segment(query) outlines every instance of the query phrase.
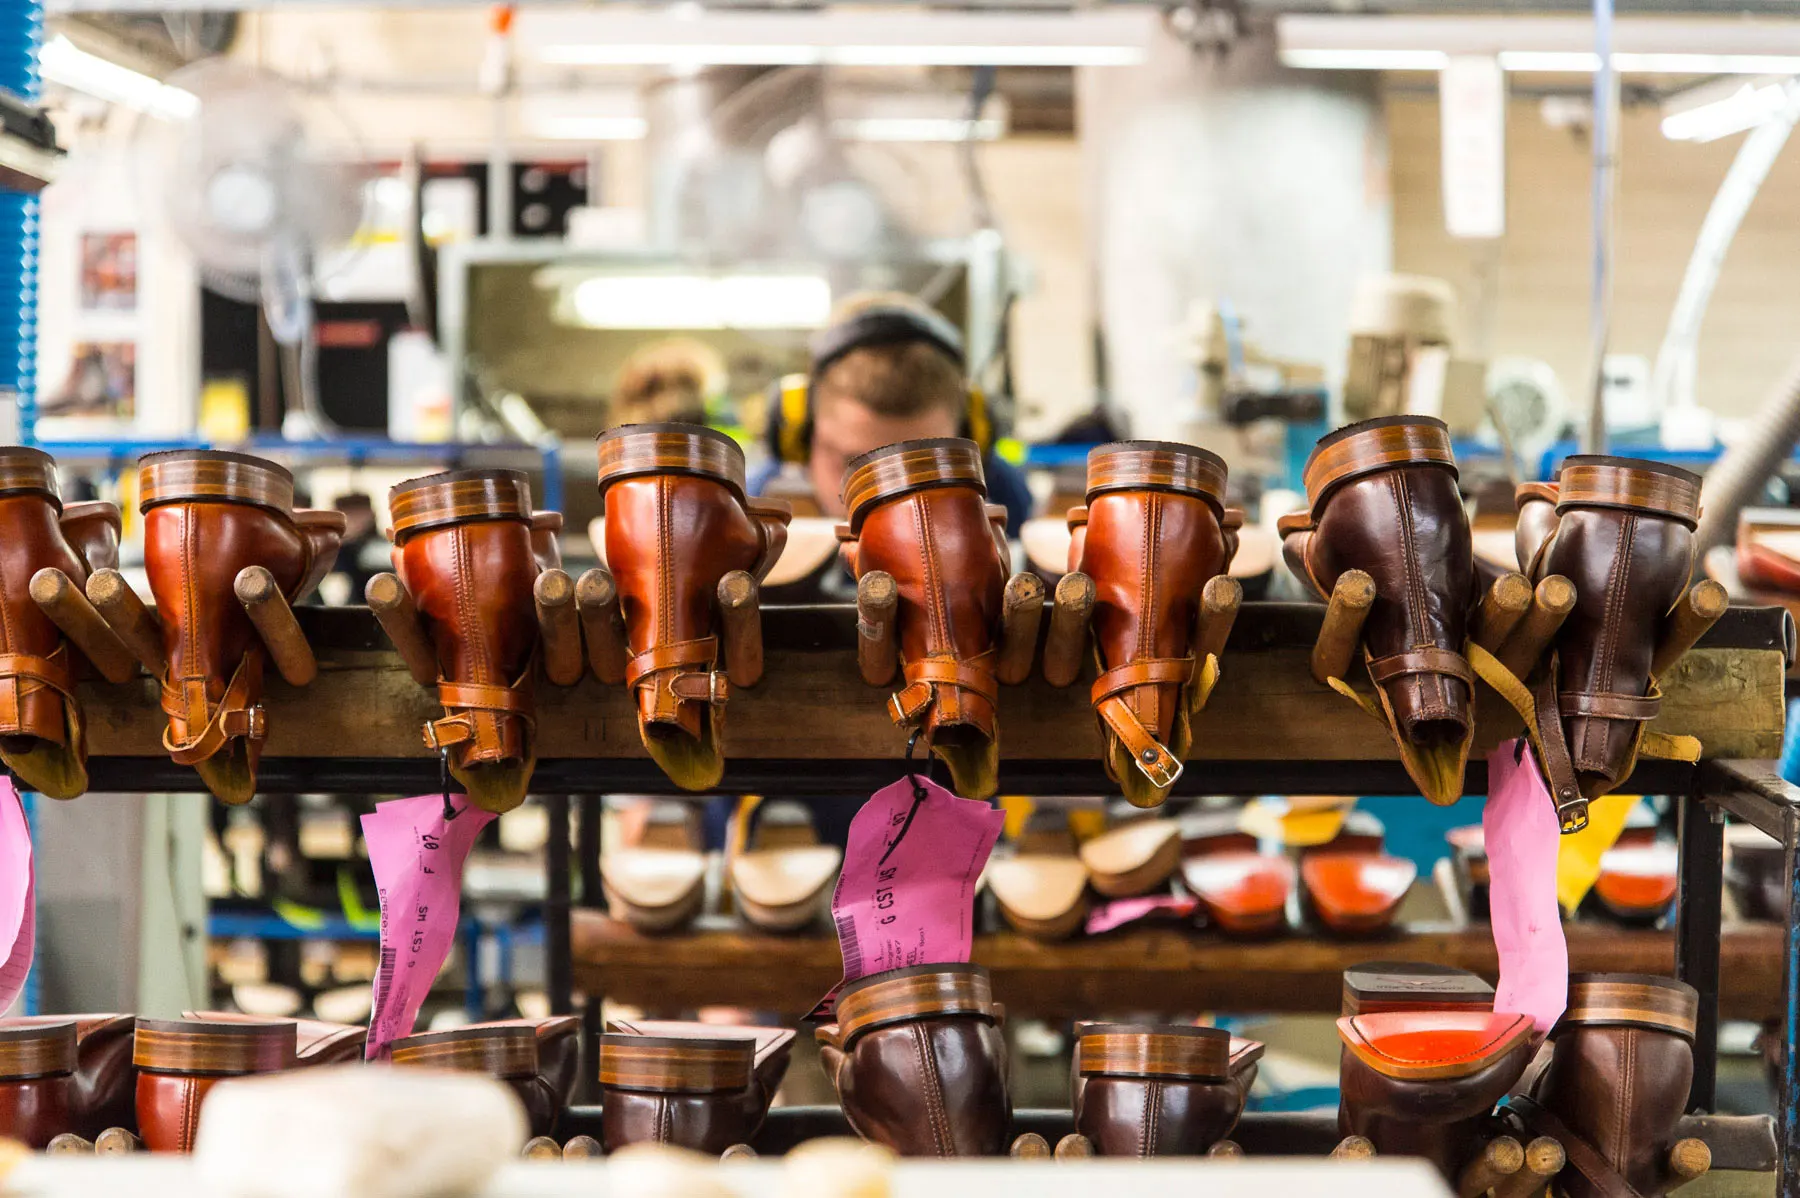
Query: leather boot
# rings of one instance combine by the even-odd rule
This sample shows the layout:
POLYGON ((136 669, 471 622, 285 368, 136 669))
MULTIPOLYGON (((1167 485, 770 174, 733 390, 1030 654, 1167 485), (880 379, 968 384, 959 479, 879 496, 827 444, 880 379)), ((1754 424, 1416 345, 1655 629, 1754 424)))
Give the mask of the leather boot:
POLYGON ((856 1134, 907 1157, 999 1156, 1006 1151, 1011 1114, 1002 1009, 992 1001, 988 972, 978 966, 941 964, 903 968, 867 976, 844 987, 836 1002, 837 1023, 816 1028, 822 1063, 856 1134))
POLYGON ((1103 731, 1107 772, 1134 806, 1155 807, 1165 800, 1192 745, 1191 715, 1202 708, 1218 673, 1217 660, 1195 658, 1202 588, 1230 564, 1223 524, 1227 465, 1218 455, 1192 446, 1154 441, 1129 441, 1100 446, 1088 456, 1086 506, 1071 513, 1071 524, 1084 523, 1086 532, 1071 547, 1071 566, 1093 578, 1095 591, 1092 625, 1100 672, 1090 691, 1103 731))
POLYGON ((474 1025, 443 1032, 415 1034, 393 1042, 390 1048, 392 1064, 402 1067, 420 1067, 484 1074, 505 1084, 516 1093, 526 1110, 531 1136, 549 1135, 561 1110, 547 1090, 538 1083, 539 1056, 535 1029, 524 1022, 509 1024, 474 1025))
POLYGON ((1442 805, 1459 800, 1473 729, 1473 672, 1464 654, 1477 584, 1468 518, 1460 497, 1448 430, 1443 422, 1428 417, 1394 416, 1363 421, 1330 434, 1318 443, 1304 471, 1310 512, 1282 518, 1283 549, 1295 573, 1322 596, 1329 596, 1341 575, 1352 569, 1367 573, 1377 590, 1361 632, 1361 655, 1375 689, 1375 710, 1388 725, 1410 777, 1429 800, 1442 805))
POLYGON ((261 702, 267 650, 233 589, 240 571, 256 565, 267 569, 290 606, 311 592, 332 566, 347 523, 342 513, 294 511, 292 474, 273 462, 232 452, 180 450, 145 455, 139 462, 140 507, 144 517, 145 563, 161 626, 166 671, 161 681, 161 704, 169 719, 163 742, 175 762, 194 766, 213 793, 232 805, 248 801, 255 793, 256 771, 268 727, 261 702))
POLYGON ((0 660, 0 758, 27 788, 59 799, 75 798, 87 789, 85 722, 73 688, 84 657, 29 595, 33 575, 47 566, 61 571, 79 590, 93 569, 116 567, 121 516, 110 503, 62 504, 53 459, 42 451, 21 446, 0 449, 0 660))
POLYGON ((791 1030, 659 1021, 618 1022, 600 1041, 600 1081, 603 1092, 603 1146, 608 1153, 638 1142, 665 1143, 715 1156, 734 1145, 748 1143, 760 1130, 785 1070, 793 1038, 791 1030))
POLYGON ((20 1141, 32 1148, 43 1149, 55 1136, 77 1130, 79 1122, 74 1075, 77 1060, 76 1025, 72 1022, 0 1029, 0 1136, 20 1141))
POLYGON ((1657 1198, 1675 1183, 1666 1161, 1687 1103, 1693 1068, 1693 1038, 1698 1010, 1698 994, 1692 987, 1669 978, 1626 974, 1579 974, 1571 977, 1568 1008, 1551 1034, 1551 1057, 1528 1102, 1513 1101, 1535 1133, 1552 1136, 1563 1144, 1569 1163, 1557 1182, 1558 1192, 1568 1198, 1610 1198, 1627 1193, 1657 1198))
POLYGON ((636 692, 640 733, 646 751, 678 786, 694 792, 715 787, 724 776, 723 714, 730 687, 722 666, 718 587, 726 574, 745 570, 759 583, 783 552, 790 513, 785 504, 747 498, 743 452, 728 436, 702 426, 670 423, 622 426, 602 434, 598 440, 599 488, 605 508, 605 556, 617 584, 630 654, 625 681, 636 692))
POLYGON ((541 1104, 558 1113, 568 1106, 579 1072, 580 1040, 580 1018, 575 1016, 552 1016, 542 1019, 517 1019, 490 1021, 470 1026, 479 1027, 525 1028, 532 1032, 536 1043, 537 1061, 536 1075, 530 1087, 537 1096, 527 1103, 528 1110, 541 1104))
POLYGON ((922 731, 929 746, 949 767, 955 792, 968 798, 987 798, 997 789, 997 652, 1010 559, 1004 545, 1004 511, 988 506, 979 448, 970 440, 943 438, 901 442, 853 459, 847 466, 842 498, 849 517, 845 554, 855 576, 878 570, 890 574, 898 585, 897 631, 905 686, 889 700, 889 714, 901 726, 922 731))
POLYGON ((1108 1024, 1088 1026, 1079 1040, 1081 1086, 1074 1110, 1075 1130, 1088 1139, 1100 1156, 1200 1156, 1232 1130, 1242 1112, 1246 1091, 1230 1073, 1231 1036, 1222 1029, 1180 1025, 1141 1026, 1108 1024))
POLYGON ((109 1127, 135 1128, 134 1070, 132 1066, 134 1015, 110 1013, 23 1017, 0 1019, 0 1031, 52 1027, 71 1022, 75 1024, 75 1058, 73 1100, 75 1119, 72 1130, 91 1141, 109 1127))
POLYGON ((1340 1069, 1340 1132, 1370 1138, 1380 1155, 1423 1156, 1451 1181, 1483 1146, 1493 1108, 1519 1078, 1531 1058, 1533 1020, 1528 1016, 1469 1010, 1414 1010, 1347 1016, 1336 1021, 1343 1047, 1340 1069))
POLYGON ((1297 875, 1292 860, 1284 855, 1260 853, 1256 837, 1239 829, 1237 812, 1184 816, 1181 821, 1182 880, 1204 909, 1208 923, 1227 936, 1254 937, 1270 935, 1286 927, 1288 901, 1294 890, 1297 875))
POLYGON ((553 533, 539 526, 561 521, 554 513, 533 513, 527 476, 517 470, 458 470, 409 480, 390 491, 394 571, 413 602, 437 656, 438 696, 447 714, 424 727, 425 744, 446 755, 449 769, 478 808, 503 814, 523 803, 535 765, 535 679, 540 637, 532 590, 540 571, 558 566, 553 533))
MULTIPOLYGON (((296 1031, 296 1067, 357 1062, 364 1059, 367 1034, 367 1027, 309 1019, 292 1020, 296 1031)), ((183 1019, 203 1022, 231 1024, 265 1024, 273 1021, 257 1016, 237 1012, 215 1011, 183 1011, 183 1019)))
POLYGON ((1576 603, 1556 633, 1547 665, 1532 688, 1539 710, 1539 738, 1550 742, 1540 756, 1554 797, 1570 782, 1561 775, 1570 770, 1581 796, 1591 799, 1614 790, 1630 775, 1662 697, 1650 668, 1665 621, 1683 597, 1694 563, 1693 533, 1699 516, 1700 476, 1670 465, 1634 459, 1585 455, 1566 458, 1555 484, 1528 484, 1519 488, 1516 540, 1521 568, 1533 582, 1555 573, 1573 582, 1576 603))
POLYGON ((228 1077, 277 1072, 293 1068, 296 1062, 296 1034, 293 1022, 231 1024, 200 1021, 165 1021, 139 1018, 136 1023, 133 1060, 137 1070, 136 1109, 138 1133, 145 1147, 152 1152, 188 1153, 193 1149, 206 1095, 220 1081, 228 1077))

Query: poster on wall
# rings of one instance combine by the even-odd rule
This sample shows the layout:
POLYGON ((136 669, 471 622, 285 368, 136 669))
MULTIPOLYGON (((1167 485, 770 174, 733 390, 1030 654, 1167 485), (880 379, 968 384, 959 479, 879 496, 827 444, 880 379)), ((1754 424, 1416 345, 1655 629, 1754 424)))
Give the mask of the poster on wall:
POLYGON ((56 391, 41 401, 40 410, 42 416, 96 418, 130 421, 134 416, 136 403, 136 344, 132 341, 105 341, 101 342, 77 342, 72 349, 70 362, 64 380, 56 391))
POLYGON ((137 307, 137 238, 134 232, 86 232, 81 235, 80 256, 80 308, 88 312, 135 312, 137 307))

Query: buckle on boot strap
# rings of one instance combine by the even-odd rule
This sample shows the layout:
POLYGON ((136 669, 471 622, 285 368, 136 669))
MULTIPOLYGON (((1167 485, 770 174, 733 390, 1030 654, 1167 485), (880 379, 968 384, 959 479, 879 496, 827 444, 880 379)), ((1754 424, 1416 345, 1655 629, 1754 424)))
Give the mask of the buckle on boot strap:
POLYGON ((904 664, 903 672, 908 684, 890 697, 888 708, 893 723, 905 725, 918 721, 938 699, 938 688, 945 686, 968 691, 994 704, 998 698, 998 683, 989 666, 995 651, 991 649, 965 661, 940 657, 930 657, 904 664))
MULTIPOLYGON (((1184 685, 1193 681, 1195 658, 1145 658, 1102 672, 1091 687, 1090 698, 1100 718, 1130 753, 1135 766, 1157 789, 1167 789, 1181 777, 1184 766, 1147 728, 1122 693, 1145 685, 1184 685)), ((1179 705, 1183 700, 1178 691, 1175 701, 1179 705)))
MULTIPOLYGON (((259 650, 247 651, 229 682, 219 704, 199 734, 181 742, 174 741, 170 729, 165 727, 162 736, 163 747, 177 764, 191 765, 214 757, 230 740, 241 738, 258 744, 267 737, 266 713, 260 702, 251 702, 251 691, 260 691, 262 676, 262 657, 259 650)), ((164 682, 161 689, 161 706, 170 715, 191 718, 191 708, 183 691, 164 682)), ((201 701, 204 709, 204 680, 189 680, 201 687, 201 701)))

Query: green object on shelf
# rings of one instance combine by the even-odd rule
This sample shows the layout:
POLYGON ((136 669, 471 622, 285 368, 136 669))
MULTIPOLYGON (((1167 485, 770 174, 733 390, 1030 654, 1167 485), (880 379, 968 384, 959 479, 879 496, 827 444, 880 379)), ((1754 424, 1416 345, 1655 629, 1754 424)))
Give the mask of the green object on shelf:
POLYGON ((352 928, 361 932, 378 932, 380 928, 380 914, 378 910, 371 912, 361 904, 359 894, 349 869, 339 869, 337 876, 337 887, 345 919, 352 928))
POLYGON ((285 899, 277 898, 271 903, 274 914, 291 925, 302 930, 315 931, 324 927, 326 919, 325 913, 319 909, 305 906, 285 899))

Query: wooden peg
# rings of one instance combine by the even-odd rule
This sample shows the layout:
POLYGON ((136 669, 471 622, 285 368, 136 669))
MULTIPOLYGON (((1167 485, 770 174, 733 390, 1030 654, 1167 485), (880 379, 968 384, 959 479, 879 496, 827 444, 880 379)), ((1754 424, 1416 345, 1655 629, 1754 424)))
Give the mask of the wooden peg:
POLYGON ((1668 1165, 1673 1181, 1669 1189, 1674 1189, 1700 1177, 1710 1170, 1712 1159, 1710 1148, 1704 1141, 1692 1136, 1677 1141, 1669 1150, 1668 1165))
POLYGON ((1518 1172, 1524 1163, 1524 1149, 1514 1137, 1502 1134, 1490 1141, 1476 1158, 1463 1169, 1458 1180, 1458 1198, 1481 1198, 1502 1180, 1518 1172))
POLYGON ((763 676, 764 660, 759 601, 759 586, 755 578, 746 571, 736 570, 723 575, 718 585, 717 596, 722 622, 723 645, 728 677, 733 687, 753 687, 763 676))
POLYGON ((1335 1146, 1330 1154, 1331 1159, 1343 1161, 1360 1161, 1372 1159, 1376 1156, 1376 1150, 1371 1140, 1360 1135, 1351 1135, 1343 1139, 1335 1146))
POLYGON ((270 572, 262 566, 249 566, 239 571, 234 584, 234 592, 256 629, 279 673, 291 686, 300 687, 309 684, 317 675, 317 663, 292 609, 270 572))
POLYGON ((1065 575, 1058 583, 1054 593, 1049 630, 1044 650, 1043 669, 1045 679, 1052 686, 1065 687, 1073 683, 1080 674, 1087 647, 1087 634, 1096 598, 1096 588, 1091 576, 1078 571, 1065 575))
MULTIPOLYGON (((1194 656, 1196 677, 1208 655, 1222 659, 1226 642, 1241 606, 1243 595, 1241 583, 1227 575, 1217 575, 1206 583, 1203 589, 1197 622, 1194 656)), ((1187 693, 1190 716, 1199 713, 1202 696, 1199 686, 1189 686, 1187 693)))
POLYGON ((132 652, 68 576, 54 566, 37 570, 30 581, 29 594, 39 608, 92 663, 110 683, 123 683, 138 674, 138 663, 132 652))
POLYGON ((1001 642, 996 674, 1002 684, 1014 685, 1024 682, 1030 673, 1036 653, 1038 634, 1044 610, 1045 587, 1043 582, 1036 574, 1025 572, 1013 576, 1006 584, 1003 598, 1001 642))
POLYGON ((377 573, 365 585, 365 600, 416 682, 423 686, 434 685, 439 678, 436 651, 418 615, 411 596, 394 573, 377 573))
POLYGON ((94 1144, 74 1133, 61 1133, 52 1138, 45 1147, 45 1152, 50 1155, 92 1155, 95 1151, 94 1144))
POLYGON ((1240 1145, 1228 1138, 1217 1142, 1209 1147, 1205 1155, 1209 1158, 1217 1160, 1242 1160, 1245 1156, 1244 1151, 1240 1145))
POLYGON ((1322 684, 1330 678, 1344 678, 1356 656, 1363 627, 1376 595, 1375 583, 1368 573, 1352 569, 1344 572, 1336 581, 1328 603, 1326 613, 1311 656, 1311 671, 1314 679, 1322 684))
POLYGON ((118 571, 103 569, 91 574, 86 585, 87 597, 101 616, 112 628, 146 671, 159 678, 166 672, 161 625, 155 614, 147 608, 118 571))
POLYGON ((555 1140, 547 1136, 536 1136, 527 1141, 520 1152, 521 1157, 528 1160, 562 1160, 562 1150, 555 1140))
POLYGON ((1694 585, 1665 619, 1652 660, 1651 675, 1660 678, 1686 653, 1725 612, 1729 604, 1729 597, 1725 587, 1715 580, 1707 579, 1694 585))
POLYGON ((892 680, 898 663, 896 636, 898 585, 891 575, 883 571, 870 571, 858 578, 857 597, 858 664, 863 681, 871 686, 885 686, 892 680))
POLYGON ((758 1159, 759 1154, 749 1145, 740 1143, 729 1146, 720 1154, 720 1163, 737 1163, 752 1162, 758 1159))
POLYGON ((1529 581, 1521 572, 1510 571, 1497 578, 1484 595, 1473 620, 1472 639, 1490 653, 1496 653, 1531 608, 1533 590, 1529 581))
POLYGON ((1078 1133, 1071 1133, 1061 1138, 1055 1147, 1053 1155, 1056 1160, 1064 1161, 1088 1159, 1095 1155, 1092 1143, 1088 1138, 1078 1133))
POLYGON ((540 631, 545 677, 557 686, 570 686, 578 682, 584 669, 580 629, 575 602, 575 586, 569 575, 558 567, 541 571, 533 585, 534 606, 540 631))
POLYGON ((586 643, 588 666, 598 680, 610 686, 624 683, 629 655, 626 634, 615 580, 607 569, 596 567, 585 571, 576 584, 576 603, 586 643))
POLYGON ((1575 605, 1576 591, 1571 581, 1562 575, 1548 575, 1537 584, 1529 610, 1495 655, 1502 665, 1521 680, 1526 678, 1544 655, 1556 633, 1575 605))
POLYGON ((1036 1133, 1025 1133, 1015 1138, 1008 1153, 1012 1159, 1029 1160, 1052 1160, 1052 1148, 1043 1136, 1036 1133))
MULTIPOLYGON (((564 1145, 561 1153, 564 1160, 599 1158, 603 1156, 602 1146, 596 1138, 585 1134, 572 1137, 564 1145)), ((731 1149, 725 1151, 730 1154, 731 1149)))
POLYGON ((101 1132, 95 1141, 94 1150, 98 1155, 121 1155, 143 1151, 142 1142, 135 1134, 122 1127, 112 1127, 101 1132))
POLYGON ((1566 1152, 1558 1141, 1548 1136, 1539 1136, 1524 1147, 1524 1162, 1522 1168, 1496 1185, 1493 1192, 1493 1198, 1536 1198, 1543 1195, 1551 1179, 1561 1172, 1566 1162, 1566 1152))

